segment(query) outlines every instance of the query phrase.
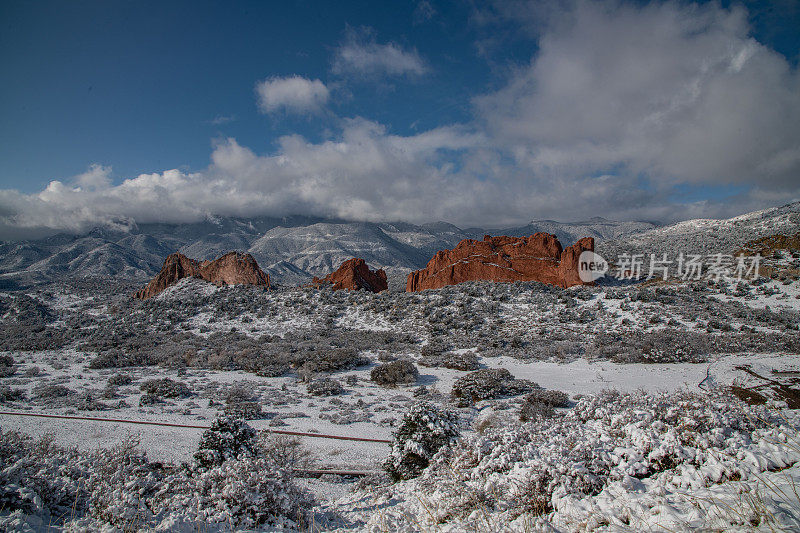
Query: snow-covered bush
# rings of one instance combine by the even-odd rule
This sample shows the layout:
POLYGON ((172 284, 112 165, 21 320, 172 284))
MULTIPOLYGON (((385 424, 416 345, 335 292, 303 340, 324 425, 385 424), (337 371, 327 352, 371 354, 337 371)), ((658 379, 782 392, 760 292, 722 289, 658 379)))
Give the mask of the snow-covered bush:
POLYGON ((525 422, 540 419, 551 418, 555 413, 553 406, 543 402, 537 401, 525 401, 520 408, 519 415, 520 421, 525 422))
POLYGON ((127 374, 117 373, 108 379, 108 384, 115 386, 123 386, 131 384, 133 380, 131 376, 127 374))
POLYGON ((7 403, 24 400, 26 396, 24 389, 13 389, 6 385, 0 385, 0 403, 7 403))
MULTIPOLYGON (((436 454, 419 480, 398 485, 382 500, 399 502, 394 510, 384 509, 383 520, 391 513, 401 523, 405 520, 419 528, 453 520, 455 530, 477 516, 502 523, 512 522, 522 515, 546 529, 555 523, 557 529, 571 531, 617 523, 621 526, 660 513, 672 512, 664 499, 721 483, 753 481, 766 472, 782 470, 800 461, 800 417, 793 411, 774 411, 762 406, 749 406, 724 394, 695 394, 684 392, 658 394, 606 392, 581 398, 573 409, 521 425, 494 429, 458 441, 445 453, 436 454), (612 515, 599 521, 594 515, 601 512, 612 515)), ((708 505, 698 509, 696 500, 683 517, 696 521, 699 512, 708 512, 708 505)), ((797 499, 790 491, 781 497, 797 499)))
MULTIPOLYGON (((109 348, 96 356, 89 364, 89 368, 94 369, 117 368, 139 366, 145 366, 157 364, 159 361, 148 353, 129 350, 125 351, 117 348, 109 348)), ((92 348, 81 344, 81 350, 87 350, 92 348)))
POLYGON ((313 381, 307 385, 307 390, 309 394, 316 396, 335 396, 344 393, 344 388, 339 381, 329 378, 325 378, 313 381))
POLYGON ((76 507, 81 504, 85 506, 85 511, 90 517, 103 523, 124 529, 131 529, 134 524, 148 524, 154 517, 154 507, 151 502, 163 489, 168 473, 164 467, 157 463, 149 463, 144 452, 137 448, 138 443, 135 439, 128 437, 117 446, 106 449, 100 448, 90 456, 97 462, 86 473, 85 483, 87 494, 84 500, 74 503, 76 507))
POLYGON ((393 433, 393 439, 391 451, 384 464, 384 468, 394 480, 408 479, 419 476, 433 457, 442 447, 450 445, 459 435, 456 416, 452 413, 442 409, 429 402, 419 402, 412 405, 409 410, 405 413, 397 431, 393 433))
POLYGON ((245 371, 254 373, 259 376, 270 377, 277 377, 282 375, 290 370, 289 358, 286 354, 265 349, 261 347, 246 347, 233 354, 231 358, 232 363, 245 371))
POLYGON ((267 418, 267 413, 264 412, 261 404, 254 401, 240 401, 226 404, 224 411, 225 415, 232 418, 246 420, 258 420, 267 418))
POLYGON ((541 389, 535 389, 526 395, 520 408, 519 415, 520 421, 526 422, 542 418, 542 419, 554 416, 555 412, 554 408, 564 408, 570 406, 569 396, 565 393, 561 391, 539 388, 541 389))
POLYGON ((0 355, 0 377, 7 377, 11 376, 15 373, 14 364, 14 360, 11 356, 7 355, 0 355))
MULTIPOLYGON (((746 352, 747 351, 769 353, 780 351, 796 353, 800 350, 800 335, 787 332, 780 333, 756 331, 728 332, 718 334, 670 328, 651 331, 634 330, 597 334, 593 340, 587 344, 586 355, 593 358, 608 359, 621 363, 658 363, 703 362, 708 360, 709 354, 746 352)), ((712 317, 709 321, 709 329, 714 330, 712 324, 717 323, 719 329, 723 329, 719 320, 712 317)), ((770 315, 767 319, 777 321, 779 317, 770 315)))
POLYGON ((254 384, 251 382, 238 382, 226 388, 222 394, 223 398, 222 399, 228 404, 233 404, 245 402, 251 402, 255 400, 255 393, 254 384))
POLYGON ((0 299, 0 315, 3 319, 0 323, 0 351, 38 351, 62 348, 69 340, 69 331, 61 328, 55 327, 50 324, 56 317, 49 309, 38 300, 25 294, 18 293, 11 297, 4 297, 0 299))
POLYGON ((38 515, 47 521, 56 520, 61 516, 68 516, 71 508, 81 490, 81 480, 85 475, 86 461, 74 450, 58 449, 53 443, 52 437, 46 437, 35 440, 29 436, 14 432, 0 432, 0 508, 4 511, 20 511, 25 514, 38 515))
POLYGON ((69 407, 74 406, 76 395, 75 391, 65 386, 58 383, 48 382, 42 382, 33 387, 32 392, 32 396, 35 401, 49 407, 69 407))
POLYGON ((75 399, 75 406, 77 409, 90 411, 105 410, 111 407, 100 400, 97 393, 92 391, 84 391, 79 393, 75 399))
POLYGON ((169 378, 160 378, 156 379, 151 379, 146 381, 141 384, 140 388, 145 394, 159 399, 164 398, 183 398, 191 395, 191 391, 185 383, 173 380, 169 378))
POLYGON ((467 371, 475 370, 479 368, 478 357, 473 351, 449 352, 426 352, 423 347, 422 357, 419 362, 422 366, 431 367, 439 367, 467 371))
POLYGON ((292 521, 302 519, 312 502, 311 496, 294 485, 294 471, 276 462, 268 456, 256 455, 227 460, 217 466, 192 473, 182 471, 165 479, 163 487, 153 499, 153 505, 165 518, 161 521, 173 527, 178 524, 195 528, 197 523, 204 524, 214 523, 236 530, 249 530, 266 525, 296 529, 297 525, 292 521))
POLYGON ((266 439, 259 443, 256 453, 227 459, 217 465, 204 469, 183 468, 149 462, 133 440, 127 439, 117 446, 92 452, 81 452, 56 446, 50 438, 35 439, 12 432, 0 433, 0 530, 25 530, 25 523, 33 530, 42 530, 54 526, 70 530, 105 530, 110 526, 122 531, 153 530, 210 530, 209 526, 216 524, 220 530, 251 529, 266 525, 296 529, 295 519, 303 519, 312 502, 310 495, 297 487, 293 482, 294 470, 305 458, 294 441, 266 439))
POLYGON ((533 390, 525 396, 525 402, 534 403, 542 403, 554 407, 562 408, 570 406, 569 396, 565 392, 541 388, 533 390))
POLYGON ((379 365, 372 369, 370 376, 372 381, 382 386, 387 386, 391 387, 402 384, 411 384, 416 382, 419 376, 419 372, 414 364, 406 359, 399 360, 379 365))
POLYGON ((251 457, 256 455, 256 439, 257 435, 254 429, 242 420, 220 415, 212 424, 210 428, 203 433, 198 449, 194 456, 195 462, 201 469, 219 465, 228 460, 243 456, 251 457))
POLYGON ((459 406, 467 406, 481 400, 512 396, 526 393, 538 388, 537 384, 527 380, 515 379, 507 369, 482 369, 470 373, 457 379, 452 387, 451 396, 456 399, 459 406))
POLYGON ((297 355, 295 359, 295 364, 299 366, 305 365, 312 366, 314 371, 319 372, 331 372, 345 370, 365 365, 369 363, 369 359, 359 355, 359 350, 352 348, 336 348, 328 350, 317 350, 297 355))

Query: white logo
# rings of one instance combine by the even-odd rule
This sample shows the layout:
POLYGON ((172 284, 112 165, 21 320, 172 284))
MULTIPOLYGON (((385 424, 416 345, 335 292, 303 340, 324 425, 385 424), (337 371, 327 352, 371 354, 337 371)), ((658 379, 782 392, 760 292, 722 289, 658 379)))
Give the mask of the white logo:
POLYGON ((588 250, 582 252, 579 257, 578 264, 579 278, 585 283, 596 281, 605 275, 609 268, 608 262, 600 255, 588 250))

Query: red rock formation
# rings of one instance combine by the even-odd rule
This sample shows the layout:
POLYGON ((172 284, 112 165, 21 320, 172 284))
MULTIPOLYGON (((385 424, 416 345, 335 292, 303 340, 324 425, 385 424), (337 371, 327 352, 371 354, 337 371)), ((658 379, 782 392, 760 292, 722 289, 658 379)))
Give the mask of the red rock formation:
POLYGON ((578 258, 583 250, 593 250, 594 242, 592 238, 585 238, 564 250, 554 234, 537 233, 529 237, 485 236, 483 241, 468 239, 462 240, 454 249, 439 251, 429 262, 425 269, 412 272, 408 276, 406 290, 408 292, 439 288, 468 281, 482 280, 511 282, 516 281, 537 281, 565 287, 583 284, 578 275, 578 258))
POLYGON ((579 276, 579 258, 582 252, 587 251, 594 251, 594 239, 590 237, 586 237, 579 240, 571 246, 564 249, 560 257, 559 272, 562 282, 561 287, 570 287, 575 285, 590 284, 582 281, 579 276))
POLYGON ((359 258, 353 258, 342 263, 336 271, 321 279, 316 277, 313 278, 311 285, 316 287, 331 285, 333 290, 347 289, 352 290, 364 289, 376 293, 389 289, 385 272, 381 269, 375 271, 371 271, 364 260, 359 258))
POLYGON ((193 277, 205 280, 218 285, 250 284, 270 287, 269 276, 262 271, 253 257, 249 254, 243 254, 236 252, 230 252, 212 261, 198 262, 179 253, 172 254, 166 258, 164 265, 159 273, 143 288, 134 294, 135 298, 146 299, 154 296, 183 278, 193 277))

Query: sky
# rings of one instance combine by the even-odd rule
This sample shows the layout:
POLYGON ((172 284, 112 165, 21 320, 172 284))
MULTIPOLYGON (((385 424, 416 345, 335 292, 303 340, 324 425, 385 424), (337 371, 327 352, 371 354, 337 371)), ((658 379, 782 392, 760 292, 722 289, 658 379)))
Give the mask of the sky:
POLYGON ((601 216, 609 219, 666 222, 702 217, 724 217, 800 199, 800 0, 761 2, 506 1, 276 2, 4 1, 0 11, 0 239, 28 238, 62 231, 81 232, 99 226, 129 227, 134 222, 192 222, 216 215, 250 217, 300 214, 372 221, 450 222, 463 226, 499 227, 544 218, 569 221, 601 216))

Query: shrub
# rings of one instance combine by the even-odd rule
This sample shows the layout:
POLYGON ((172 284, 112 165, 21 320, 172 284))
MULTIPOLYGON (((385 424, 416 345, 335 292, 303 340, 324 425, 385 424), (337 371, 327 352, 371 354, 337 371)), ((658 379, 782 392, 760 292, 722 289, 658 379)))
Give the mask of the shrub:
POLYGON ((537 384, 527 380, 515 379, 507 369, 482 369, 470 373, 456 380, 451 391, 451 397, 457 400, 458 406, 467 406, 481 400, 499 398, 527 393, 539 388, 537 384))
MULTIPOLYGON (((81 483, 86 465, 76 450, 67 450, 58 448, 54 445, 52 436, 36 439, 13 431, 5 432, 0 431, 0 488, 0 507, 4 512, 19 510, 26 514, 41 516, 45 520, 57 521, 59 516, 69 516, 71 508, 81 492, 81 483)), ((5 525, 0 523, 0 530, 5 525)))
POLYGON ((89 363, 89 368, 94 369, 119 368, 123 367, 146 366, 157 364, 159 362, 156 358, 149 354, 136 351, 123 351, 119 349, 110 349, 99 354, 89 363))
POLYGON ((519 417, 520 421, 524 422, 552 417, 555 413, 553 406, 543 402, 537 401, 525 401, 520 408, 519 417))
POLYGON ((0 377, 7 377, 12 376, 15 372, 14 365, 14 361, 12 357, 7 355, 2 355, 0 358, 0 377))
POLYGON ((225 415, 230 417, 245 420, 258 420, 266 418, 268 416, 263 411, 260 403, 253 401, 237 401, 239 402, 229 403, 224 408, 225 415))
POLYGON ((159 379, 150 379, 141 384, 140 388, 145 394, 159 399, 166 398, 180 398, 190 396, 191 392, 185 383, 173 380, 169 378, 161 378, 159 379))
POLYGON ((308 361, 298 368, 297 373, 298 378, 303 382, 306 383, 313 381, 316 373, 316 365, 312 362, 308 361))
POLYGON ((76 407, 81 410, 93 411, 110 409, 108 405, 101 401, 92 393, 88 391, 86 391, 79 394, 76 399, 76 407))
POLYGON ((479 368, 478 357, 474 352, 470 351, 461 352, 461 353, 450 352, 430 354, 426 355, 423 350, 423 356, 419 362, 422 366, 431 367, 440 367, 458 370, 469 371, 475 370, 479 368))
POLYGON ((0 385, 0 403, 7 403, 24 400, 26 395, 24 389, 12 389, 8 386, 4 385, 0 385))
POLYGON ((536 403, 542 403, 553 407, 564 408, 570 406, 569 396, 564 392, 556 390, 541 389, 535 389, 525 396, 525 402, 536 403))
POLYGON ((64 398, 73 395, 74 391, 63 385, 51 383, 41 383, 33 388, 33 395, 36 399, 45 400, 64 398))
POLYGON ((428 402, 419 402, 412 405, 404 415, 398 430, 394 432, 391 451, 383 466, 394 480, 408 479, 419 476, 428 465, 431 459, 442 447, 446 446, 459 437, 459 433, 456 416, 451 412, 443 410, 428 402))
POLYGON ((108 380, 108 384, 115 386, 122 386, 131 384, 133 380, 131 376, 127 374, 122 374, 118 373, 113 376, 108 380))
POLYGON ((112 399, 118 397, 118 387, 112 384, 107 383, 103 390, 102 395, 103 399, 112 399))
POLYGON ((379 365, 372 369, 370 376, 372 381, 382 386, 395 386, 399 384, 411 384, 417 381, 419 373, 414 364, 407 360, 398 360, 392 362, 379 365))
POLYGON ((259 376, 268 377, 278 377, 288 372, 290 367, 288 357, 280 353, 275 353, 268 350, 256 348, 245 348, 235 353, 232 357, 233 363, 246 372, 251 372, 259 376))
POLYGON ((307 469, 312 465, 311 452, 303 446, 302 442, 298 437, 262 432, 258 438, 258 446, 259 454, 264 456, 287 469, 296 470, 307 469))
POLYGON ((224 401, 228 404, 233 404, 247 402, 251 402, 255 399, 253 387, 253 383, 236 383, 224 392, 224 401))
MULTIPOLYGON (((607 391, 580 399, 575 407, 552 419, 492 429, 481 435, 469 436, 453 444, 447 454, 439 454, 431 460, 424 479, 382 497, 410 495, 415 503, 430 498, 446 504, 436 509, 436 518, 443 517, 455 529, 474 512, 477 503, 504 519, 524 514, 543 515, 553 511, 553 503, 558 502, 560 518, 570 517, 567 530, 578 530, 602 511, 604 504, 588 499, 620 480, 638 478, 647 483, 680 484, 689 470, 701 489, 733 479, 753 480, 773 465, 794 464, 795 458, 785 459, 786 443, 795 443, 797 418, 786 412, 748 406, 723 394, 713 393, 694 394, 686 392, 655 394, 607 391), (570 518, 575 509, 584 509, 577 518, 570 518), (782 443, 778 450, 770 447, 777 439, 782 443), (742 456, 751 454, 756 458, 743 461, 742 456), (474 484, 475 480, 491 480, 487 483, 474 484), (497 510, 511 512, 499 516, 497 510)), ((607 523, 633 516, 624 505, 620 514, 607 513, 601 516, 607 523)), ((614 497, 633 495, 639 488, 621 489, 616 485, 614 497)), ((739 489, 733 487, 731 503, 740 501, 739 489)), ((637 522, 630 530, 647 530, 646 522, 637 522)), ((558 530, 564 529, 564 521, 558 520, 558 530)), ((789 498, 797 500, 789 488, 789 498)))
POLYGON ((166 531, 225 530, 253 530, 269 524, 280 530, 300 528, 291 520, 304 519, 313 499, 294 484, 294 468, 303 461, 302 449, 291 442, 259 444, 259 453, 232 458, 206 469, 177 468, 149 462, 134 440, 128 438, 118 446, 93 452, 81 452, 56 446, 51 437, 37 440, 14 432, 0 432, 0 506, 0 529, 18 530, 28 516, 34 517, 31 530, 40 530, 42 524, 66 530, 166 531))
POLYGON ((339 381, 329 378, 325 378, 313 381, 307 385, 307 390, 309 394, 316 396, 333 396, 342 394, 344 392, 344 388, 339 381))
POLYGON ((164 400, 158 397, 149 394, 145 394, 140 397, 139 406, 145 407, 143 406, 153 405, 157 404, 164 403, 164 400))
POLYGON ((160 491, 161 500, 156 499, 155 509, 181 517, 185 530, 196 531, 198 523, 215 523, 228 530, 256 530, 265 525, 273 525, 283 529, 295 530, 300 528, 291 520, 304 521, 306 510, 312 505, 312 496, 295 486, 293 470, 265 456, 241 455, 199 473, 191 474, 184 472, 169 480, 172 491, 160 491))
POLYGON ((0 323, 0 351, 38 351, 62 348, 69 340, 68 332, 49 324, 56 318, 50 310, 38 300, 23 294, 16 294, 12 299, 0 298, 0 315, 3 319, 0 323))
POLYGON ((313 365, 314 371, 321 372, 330 372, 350 369, 365 365, 369 363, 369 359, 359 355, 358 349, 350 348, 335 348, 328 350, 321 350, 313 351, 299 355, 296 359, 296 365, 313 365))
POLYGON ((194 456, 196 466, 202 469, 220 465, 230 459, 234 459, 241 456, 252 457, 256 456, 256 431, 242 420, 220 415, 212 424, 210 428, 203 433, 198 449, 194 456))

